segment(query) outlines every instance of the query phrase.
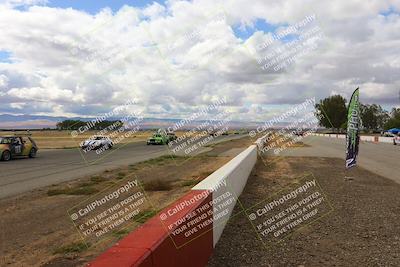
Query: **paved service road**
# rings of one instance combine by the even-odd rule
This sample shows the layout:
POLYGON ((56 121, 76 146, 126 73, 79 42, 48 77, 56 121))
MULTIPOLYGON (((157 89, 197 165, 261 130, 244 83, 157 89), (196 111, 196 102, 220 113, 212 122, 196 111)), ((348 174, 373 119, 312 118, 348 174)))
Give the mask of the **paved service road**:
MULTIPOLYGON (((123 145, 106 151, 99 156, 93 151, 85 154, 77 149, 67 149, 39 150, 37 158, 33 159, 17 159, 6 162, 0 161, 0 166, 1 170, 0 177, 0 199, 6 197, 14 195, 38 188, 76 179, 83 176, 95 174, 105 170, 135 163, 164 155, 171 151, 167 146, 147 146, 145 142, 134 142, 129 144, 123 145)), ((231 135, 218 137, 211 143, 215 143, 243 137, 243 135, 231 135)), ((206 150, 206 147, 199 152, 206 150)))
MULTIPOLYGON (((393 144, 379 143, 366 142, 360 141, 358 164, 362 167, 377 174, 384 176, 400 183, 400 166, 399 162, 400 152, 400 146, 394 146, 393 144)), ((282 152, 281 156, 305 156, 330 157, 343 158, 344 162, 345 152, 345 139, 340 139, 325 137, 309 136, 304 138, 303 142, 311 146, 312 147, 293 148, 282 152)))

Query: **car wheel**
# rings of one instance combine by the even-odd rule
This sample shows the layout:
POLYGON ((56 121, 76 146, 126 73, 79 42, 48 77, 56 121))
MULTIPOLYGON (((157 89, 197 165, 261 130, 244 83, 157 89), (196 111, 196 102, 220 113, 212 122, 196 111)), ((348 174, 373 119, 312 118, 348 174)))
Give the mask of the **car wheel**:
POLYGON ((35 158, 36 156, 37 150, 34 148, 33 147, 30 151, 29 156, 29 158, 35 158))
POLYGON ((10 151, 6 150, 2 153, 2 155, 1 159, 5 161, 9 161, 11 159, 11 155, 10 151))

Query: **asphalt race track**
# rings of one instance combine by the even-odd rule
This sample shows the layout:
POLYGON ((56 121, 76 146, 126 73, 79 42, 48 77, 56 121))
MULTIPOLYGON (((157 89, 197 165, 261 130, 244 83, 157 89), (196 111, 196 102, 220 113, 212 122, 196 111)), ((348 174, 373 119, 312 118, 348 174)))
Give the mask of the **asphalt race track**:
MULTIPOLYGON (((399 161, 400 151, 400 147, 389 143, 378 143, 366 142, 360 141, 358 165, 368 170, 393 180, 398 183, 400 183, 400 166, 399 161)), ((286 156, 299 156, 322 157, 328 157, 343 158, 344 162, 345 152, 345 139, 340 139, 325 137, 309 136, 304 138, 303 142, 311 146, 309 147, 295 148, 284 151, 281 155, 286 156)))
MULTIPOLYGON (((0 198, 11 196, 34 189, 76 179, 83 176, 95 174, 106 170, 143 161, 170 153, 168 146, 149 146, 144 142, 135 142, 118 146, 99 155, 93 151, 85 153, 78 149, 63 149, 39 150, 37 158, 33 159, 16 159, 6 162, 0 161, 1 174, 0 175, 0 198)), ((244 137, 243 135, 218 136, 212 143, 244 137)), ((203 151, 208 148, 202 148, 199 152, 203 151)))

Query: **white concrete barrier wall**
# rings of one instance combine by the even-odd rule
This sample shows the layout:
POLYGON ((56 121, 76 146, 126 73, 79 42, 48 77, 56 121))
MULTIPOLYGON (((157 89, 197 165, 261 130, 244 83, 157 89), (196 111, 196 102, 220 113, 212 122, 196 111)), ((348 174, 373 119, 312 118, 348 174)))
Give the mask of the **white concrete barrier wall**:
MULTIPOLYGON (((257 145, 252 145, 237 156, 209 176, 191 189, 194 190, 211 190, 226 182, 226 187, 231 193, 235 195, 235 199, 234 203, 229 204, 228 210, 229 210, 228 214, 223 216, 226 218, 230 218, 231 214, 236 203, 237 197, 239 197, 243 190, 247 182, 247 180, 257 160, 257 145)), ((228 220, 227 219, 219 223, 215 223, 213 227, 213 245, 215 246, 219 239, 228 220)), ((227 192, 228 191, 222 189, 213 191, 213 200, 227 192)), ((217 221, 214 217, 214 222, 217 221)), ((215 211, 214 216, 217 214, 215 211)))
POLYGON ((379 137, 378 140, 378 142, 389 143, 393 143, 393 137, 379 137))
POLYGON ((373 142, 375 141, 375 137, 373 136, 360 136, 360 140, 369 142, 373 142))
MULTIPOLYGON (((376 142, 389 143, 393 143, 393 137, 384 137, 378 136, 380 137, 372 136, 360 136, 360 140, 362 141, 371 142, 376 142)), ((336 138, 336 134, 327 134, 311 133, 310 135, 327 137, 334 138, 336 138)), ((347 136, 343 134, 339 134, 338 133, 337 138, 345 139, 346 137, 347 136)))

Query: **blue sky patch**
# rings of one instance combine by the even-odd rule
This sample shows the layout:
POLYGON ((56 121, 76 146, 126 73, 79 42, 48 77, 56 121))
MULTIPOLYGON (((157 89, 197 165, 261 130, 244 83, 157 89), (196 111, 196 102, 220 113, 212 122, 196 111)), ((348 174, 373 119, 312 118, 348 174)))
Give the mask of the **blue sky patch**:
POLYGON ((1 51, 0 49, 0 62, 5 63, 12 63, 11 57, 11 53, 7 51, 1 51))
POLYGON ((50 7, 67 8, 72 8, 78 10, 84 11, 91 14, 95 14, 104 8, 108 7, 114 12, 118 11, 122 6, 127 5, 137 7, 144 7, 154 2, 159 2, 157 3, 163 4, 164 1, 137 0, 97 0, 93 1, 71 0, 50 0, 46 5, 50 7))
POLYGON ((386 10, 385 11, 380 13, 382 15, 386 17, 390 15, 395 14, 399 15, 399 13, 395 11, 394 7, 392 6, 390 6, 390 8, 386 10))
POLYGON ((259 31, 266 33, 270 32, 273 33, 282 25, 275 24, 271 24, 266 21, 263 19, 257 19, 252 27, 248 27, 250 26, 244 28, 239 25, 234 26, 233 29, 234 32, 236 37, 243 39, 241 40, 246 40, 253 35, 254 32, 259 31))

